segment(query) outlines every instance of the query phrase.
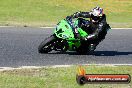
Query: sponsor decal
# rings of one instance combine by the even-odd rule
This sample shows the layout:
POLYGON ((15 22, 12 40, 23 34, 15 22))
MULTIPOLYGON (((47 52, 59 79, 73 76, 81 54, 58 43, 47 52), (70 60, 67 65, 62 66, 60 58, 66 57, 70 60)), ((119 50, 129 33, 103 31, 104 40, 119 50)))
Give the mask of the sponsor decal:
POLYGON ((82 85, 88 83, 88 84, 95 83, 130 83, 131 79, 131 76, 128 74, 86 74, 86 71, 80 66, 79 65, 78 74, 76 76, 76 80, 78 84, 82 85))

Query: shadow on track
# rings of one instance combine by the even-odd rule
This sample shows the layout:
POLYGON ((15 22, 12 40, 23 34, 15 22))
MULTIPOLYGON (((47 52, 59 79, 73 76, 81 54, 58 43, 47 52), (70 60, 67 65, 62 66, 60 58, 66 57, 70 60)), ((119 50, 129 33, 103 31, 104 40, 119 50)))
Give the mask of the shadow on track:
POLYGON ((124 52, 112 51, 95 51, 94 54, 96 56, 115 56, 119 55, 117 56, 124 55, 128 55, 132 54, 132 52, 124 52))
POLYGON ((125 52, 111 51, 94 51, 94 53, 88 54, 79 54, 75 52, 59 52, 47 53, 50 54, 63 54, 76 55, 87 55, 100 56, 114 56, 127 55, 131 55, 132 53, 132 52, 125 52))

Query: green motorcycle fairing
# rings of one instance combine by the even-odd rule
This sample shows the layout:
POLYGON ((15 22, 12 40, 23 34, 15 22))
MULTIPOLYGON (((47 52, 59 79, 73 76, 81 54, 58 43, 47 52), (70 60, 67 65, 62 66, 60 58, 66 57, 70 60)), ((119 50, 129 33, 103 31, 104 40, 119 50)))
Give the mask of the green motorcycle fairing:
MULTIPOLYGON (((77 47, 77 48, 81 45, 80 40, 81 39, 76 39, 74 36, 73 30, 72 26, 68 23, 68 21, 64 19, 65 20, 62 20, 58 23, 54 32, 57 37, 63 39, 67 40, 67 41, 69 45, 69 49, 67 50, 73 50, 73 46, 77 47)), ((78 28, 78 33, 79 31, 80 36, 84 37, 88 35, 87 33, 80 28, 78 28)), ((74 26, 78 25, 78 19, 76 19, 73 24, 74 26)))

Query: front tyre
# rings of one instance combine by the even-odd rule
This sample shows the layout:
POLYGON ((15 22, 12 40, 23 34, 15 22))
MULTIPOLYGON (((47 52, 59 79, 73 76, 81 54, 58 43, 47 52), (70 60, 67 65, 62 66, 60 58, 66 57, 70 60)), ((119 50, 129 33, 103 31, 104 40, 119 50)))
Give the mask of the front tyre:
POLYGON ((38 48, 38 52, 41 53, 47 53, 53 50, 54 46, 54 42, 56 38, 54 37, 56 36, 52 35, 51 36, 47 38, 42 42, 41 43, 38 48))

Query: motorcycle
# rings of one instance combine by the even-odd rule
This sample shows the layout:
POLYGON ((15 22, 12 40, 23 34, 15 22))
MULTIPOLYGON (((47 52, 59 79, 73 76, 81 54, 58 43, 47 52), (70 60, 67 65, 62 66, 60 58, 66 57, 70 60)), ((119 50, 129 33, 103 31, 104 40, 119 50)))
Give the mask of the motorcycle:
MULTIPOLYGON (((57 24, 57 25, 55 29, 53 34, 47 38, 39 45, 38 50, 39 53, 47 53, 52 51, 52 50, 64 52, 69 51, 75 51, 81 54, 87 53, 90 52, 90 47, 89 45, 85 46, 82 46, 81 39, 77 38, 75 38, 74 31, 74 27, 78 25, 79 21, 79 18, 78 18, 73 21, 72 19, 68 19, 66 18, 62 20, 57 24)), ((88 36, 89 34, 84 31, 83 30, 82 28, 78 28, 79 35, 82 37, 88 36)))

